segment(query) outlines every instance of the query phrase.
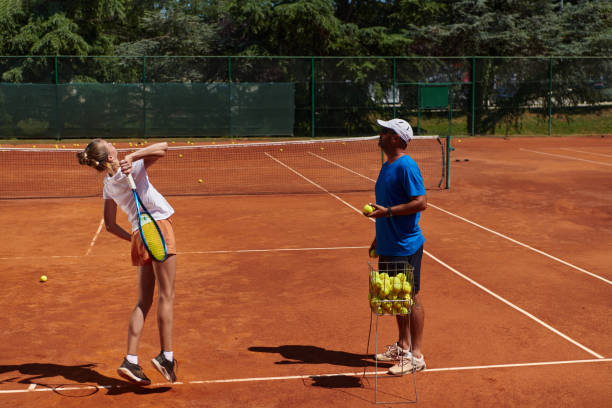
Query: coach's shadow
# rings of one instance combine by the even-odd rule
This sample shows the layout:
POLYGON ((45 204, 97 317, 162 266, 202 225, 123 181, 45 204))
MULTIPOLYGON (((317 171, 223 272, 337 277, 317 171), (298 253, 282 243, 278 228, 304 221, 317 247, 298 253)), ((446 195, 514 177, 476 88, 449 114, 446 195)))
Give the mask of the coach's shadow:
POLYGON ((0 375, 13 372, 17 372, 25 376, 19 376, 0 379, 0 384, 15 382, 22 384, 36 384, 45 387, 49 387, 55 390, 60 384, 46 384, 45 378, 52 378, 60 376, 69 381, 69 383, 60 385, 64 386, 70 386, 76 383, 91 385, 95 383, 99 387, 96 392, 101 388, 108 390, 106 395, 118 395, 126 393, 143 394, 147 394, 162 393, 170 390, 170 387, 164 387, 148 388, 140 387, 125 381, 103 375, 93 369, 98 365, 93 363, 71 366, 47 363, 27 363, 16 365, 0 365, 0 375))
MULTIPOLYGON (((316 346, 302 345, 283 345, 275 347, 249 347, 248 351, 268 353, 278 353, 285 359, 274 363, 277 364, 328 364, 342 366, 361 368, 374 366, 377 364, 373 360, 373 355, 360 354, 350 353, 342 351, 330 350, 316 346)), ((391 364, 378 362, 378 367, 386 368, 391 366, 391 364)))

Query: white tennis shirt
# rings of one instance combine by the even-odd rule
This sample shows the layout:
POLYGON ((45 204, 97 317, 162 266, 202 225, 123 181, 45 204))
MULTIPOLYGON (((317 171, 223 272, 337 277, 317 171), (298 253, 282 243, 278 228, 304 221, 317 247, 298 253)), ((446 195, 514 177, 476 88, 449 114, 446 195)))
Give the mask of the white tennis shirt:
MULTIPOLYGON (((149 181, 143 159, 132 162, 132 169, 131 173, 135 183, 137 192, 144 205, 155 220, 161 220, 169 218, 174 212, 174 210, 167 201, 155 188, 149 181)), ((136 204, 132 191, 127 180, 127 176, 118 170, 113 176, 107 175, 104 180, 103 195, 104 199, 113 199, 117 204, 127 215, 132 227, 132 233, 138 229, 138 220, 136 204)))

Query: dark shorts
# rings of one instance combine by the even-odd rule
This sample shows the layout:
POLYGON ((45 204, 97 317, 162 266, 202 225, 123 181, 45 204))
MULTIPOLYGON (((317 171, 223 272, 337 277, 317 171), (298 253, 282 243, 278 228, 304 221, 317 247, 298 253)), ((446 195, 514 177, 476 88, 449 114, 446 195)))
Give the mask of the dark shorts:
POLYGON ((379 272, 387 272, 390 276, 394 276, 398 273, 404 271, 400 264, 407 263, 413 268, 414 286, 414 294, 418 293, 420 289, 420 273, 423 250, 423 245, 414 254, 407 256, 386 256, 380 255, 379 260, 379 272), (394 269, 393 264, 399 265, 394 269))

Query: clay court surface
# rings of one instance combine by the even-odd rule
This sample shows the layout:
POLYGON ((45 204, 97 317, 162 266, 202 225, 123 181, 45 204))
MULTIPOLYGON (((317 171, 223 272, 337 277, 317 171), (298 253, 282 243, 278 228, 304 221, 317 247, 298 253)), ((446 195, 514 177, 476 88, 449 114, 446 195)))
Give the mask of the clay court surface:
MULTIPOLYGON (((140 362, 154 384, 141 388, 126 384, 115 372, 124 356, 128 318, 136 300, 136 271, 129 260, 129 244, 101 229, 102 198, 0 200, 0 218, 3 240, 0 257, 3 291, 1 298, 0 407, 370 407, 374 406, 374 331, 366 354, 370 316, 367 294, 368 247, 374 235, 374 223, 359 213, 364 204, 374 200, 373 183, 371 192, 300 194, 167 197, 176 210, 174 221, 178 247, 174 337, 179 383, 167 384, 148 361, 160 351, 153 304, 139 349, 140 362), (38 282, 43 273, 50 279, 45 283, 38 282)), ((422 214, 421 225, 427 240, 422 268, 421 294, 426 316, 423 350, 428 369, 416 374, 419 407, 605 407, 612 401, 612 255, 612 137, 453 139, 451 190, 429 190, 429 208, 422 214)), ((415 399, 412 374, 397 378, 384 375, 388 363, 378 365, 378 400, 407 401, 415 399)), ((393 317, 378 318, 380 346, 396 341, 393 317)), ((128 228, 127 217, 120 215, 120 223, 128 228)))

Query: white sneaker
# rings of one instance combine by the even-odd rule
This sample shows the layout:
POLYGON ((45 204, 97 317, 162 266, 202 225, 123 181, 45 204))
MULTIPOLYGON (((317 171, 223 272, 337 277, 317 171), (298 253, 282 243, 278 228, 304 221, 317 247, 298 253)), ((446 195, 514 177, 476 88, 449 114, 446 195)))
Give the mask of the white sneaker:
POLYGON ((400 359, 400 354, 404 353, 403 349, 399 346, 397 342, 396 343, 386 346, 387 349, 388 350, 382 353, 376 354, 375 359, 379 361, 395 361, 400 359))
POLYGON ((393 375, 403 375, 415 371, 421 371, 426 368, 426 364, 423 355, 419 358, 414 357, 413 355, 408 352, 402 355, 399 360, 397 364, 393 366, 389 369, 389 373, 393 375))

